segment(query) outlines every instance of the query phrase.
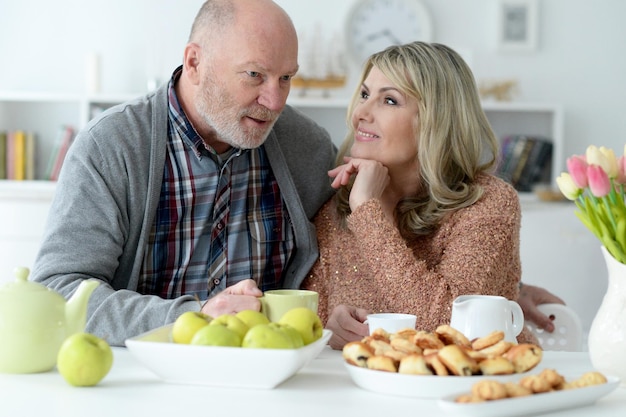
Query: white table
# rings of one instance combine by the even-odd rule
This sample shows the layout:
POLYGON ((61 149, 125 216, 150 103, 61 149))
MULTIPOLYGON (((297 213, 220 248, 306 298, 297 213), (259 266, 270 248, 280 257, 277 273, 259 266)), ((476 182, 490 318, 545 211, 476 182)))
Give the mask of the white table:
MULTIPOLYGON (((124 348, 114 348, 114 364, 112 370, 98 386, 90 388, 77 388, 69 386, 56 370, 42 374, 19 375, 0 374, 0 416, 57 416, 61 417, 138 416, 214 416, 218 417, 237 416, 271 417, 290 416, 376 416, 445 415, 435 401, 383 395, 364 390, 354 385, 344 367, 340 352, 325 348, 319 357, 293 377, 272 390, 230 389, 164 383, 142 365, 124 348)), ((626 410, 626 388, 619 387, 614 391, 598 401, 595 405, 546 415, 553 416, 622 416, 626 410)), ((592 368, 586 352, 545 352, 541 367, 552 367, 563 373, 582 373, 592 368)))

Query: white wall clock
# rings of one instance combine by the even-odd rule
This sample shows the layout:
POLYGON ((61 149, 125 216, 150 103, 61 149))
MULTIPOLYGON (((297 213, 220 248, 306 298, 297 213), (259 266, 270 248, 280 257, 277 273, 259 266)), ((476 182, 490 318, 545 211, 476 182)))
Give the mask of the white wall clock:
POLYGON ((431 42, 433 34, 433 28, 430 16, 425 6, 418 0, 357 0, 347 14, 345 28, 345 37, 347 51, 354 63, 361 66, 370 55, 394 44, 402 44, 414 41, 422 41, 431 42))

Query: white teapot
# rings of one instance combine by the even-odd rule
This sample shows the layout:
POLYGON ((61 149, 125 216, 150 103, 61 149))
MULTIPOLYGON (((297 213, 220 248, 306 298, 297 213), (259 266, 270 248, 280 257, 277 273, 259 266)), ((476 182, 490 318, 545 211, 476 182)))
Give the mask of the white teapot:
POLYGON ((509 300, 501 296, 483 295, 463 295, 456 298, 453 302, 450 326, 461 332, 470 340, 487 335, 494 331, 500 330, 504 332, 505 340, 513 343, 517 343, 516 337, 520 334, 524 326, 524 316, 521 308, 517 302, 509 300))

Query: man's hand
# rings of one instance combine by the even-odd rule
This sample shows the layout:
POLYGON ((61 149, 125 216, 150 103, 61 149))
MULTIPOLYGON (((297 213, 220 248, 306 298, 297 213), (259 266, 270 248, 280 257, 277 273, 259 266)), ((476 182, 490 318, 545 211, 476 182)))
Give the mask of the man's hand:
POLYGON ((326 328, 332 331, 333 334, 329 342, 330 346, 334 349, 342 349, 345 344, 351 341, 360 340, 369 334, 369 329, 365 322, 368 312, 367 310, 344 305, 339 305, 333 309, 327 322, 326 328))
POLYGON ((260 311, 261 305, 258 298, 263 295, 261 291, 253 280, 248 279, 239 282, 226 289, 208 300, 202 307, 201 311, 206 314, 212 317, 217 317, 223 314, 233 314, 246 309, 260 311))
POLYGON ((566 305, 564 301, 543 288, 526 284, 523 284, 517 301, 523 311, 525 318, 526 319, 531 321, 541 328, 551 333, 554 331, 554 325, 549 317, 539 311, 537 307, 539 304, 554 303, 566 305))

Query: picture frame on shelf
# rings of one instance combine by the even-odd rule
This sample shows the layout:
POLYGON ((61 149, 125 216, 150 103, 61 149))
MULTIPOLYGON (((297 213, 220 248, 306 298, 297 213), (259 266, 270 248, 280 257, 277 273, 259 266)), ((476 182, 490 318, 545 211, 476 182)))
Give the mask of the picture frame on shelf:
POLYGON ((498 5, 498 50, 504 52, 534 52, 538 46, 538 4, 537 0, 499 0, 498 5))

